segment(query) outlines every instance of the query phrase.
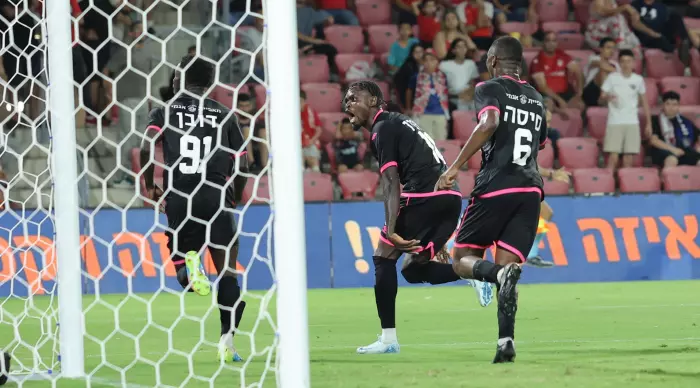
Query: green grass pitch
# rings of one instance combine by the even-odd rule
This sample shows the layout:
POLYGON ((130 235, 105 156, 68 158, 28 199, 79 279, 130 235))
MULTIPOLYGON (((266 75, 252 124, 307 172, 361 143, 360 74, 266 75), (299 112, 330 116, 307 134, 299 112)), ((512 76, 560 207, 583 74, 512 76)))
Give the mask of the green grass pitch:
MULTIPOLYGON (((478 306, 473 289, 466 286, 403 288, 398 293, 397 321, 401 352, 397 355, 358 356, 354 348, 373 341, 379 331, 372 289, 313 290, 308 293, 312 386, 325 388, 440 387, 489 387, 493 386, 553 388, 566 387, 700 387, 700 282, 640 282, 592 284, 532 285, 521 286, 516 328, 517 360, 513 365, 491 365, 497 334, 495 303, 487 308, 478 306)), ((95 342, 85 339, 86 370, 95 376, 93 387, 121 386, 122 376, 116 369, 127 368, 123 375, 130 387, 155 387, 155 363, 159 362, 160 386, 209 387, 208 381, 220 367, 212 344, 218 339, 218 312, 213 308, 200 325, 199 320, 206 312, 211 300, 190 294, 184 298, 183 308, 187 316, 179 320, 181 299, 177 296, 139 294, 141 301, 121 295, 107 295, 86 316, 88 334, 104 341, 104 350, 95 342), (200 331, 210 344, 197 347, 200 331), (190 366, 200 379, 187 379, 190 366), (192 366, 183 355, 194 352, 192 366), (115 328, 115 316, 119 318, 119 330, 115 328), (177 352, 168 353, 169 343, 177 352), (151 298, 151 307, 142 302, 151 298), (136 342, 141 354, 136 357, 136 342), (154 324, 148 325, 149 313, 154 324)), ((219 387, 251 386, 258 387, 276 387, 274 374, 266 366, 268 353, 251 358, 251 340, 241 335, 236 343, 247 362, 243 373, 234 369, 221 369, 213 385, 219 387)), ((259 353, 273 343, 272 321, 275 303, 261 309, 260 299, 249 297, 242 330, 254 332, 254 344, 259 353)), ((26 320, 19 329, 26 338, 37 337, 39 320, 26 320)), ((81 380, 59 380, 57 387, 85 387, 87 383, 81 380)), ((14 312, 23 307, 22 300, 9 300, 5 311, 14 312)), ((0 328, 0 340, 12 337, 11 328, 4 323, 0 328)), ((28 387, 46 387, 51 385, 43 380, 24 383, 28 387)), ((28 351, 18 351, 16 356, 24 360, 29 358, 28 351)), ((85 297, 84 308, 95 298, 85 297)), ((37 299, 37 307, 47 301, 37 299)), ((41 351, 51 350, 48 343, 41 351)))

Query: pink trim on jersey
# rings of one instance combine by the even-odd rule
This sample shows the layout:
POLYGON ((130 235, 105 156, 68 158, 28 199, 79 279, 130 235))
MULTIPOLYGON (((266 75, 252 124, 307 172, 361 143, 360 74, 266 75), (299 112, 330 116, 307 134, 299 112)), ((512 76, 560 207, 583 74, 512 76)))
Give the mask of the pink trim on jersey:
POLYGON ((529 187, 525 188, 514 188, 499 190, 481 195, 479 198, 488 198, 503 195, 517 193, 524 193, 535 192, 542 196, 542 192, 539 188, 535 187, 529 187))
POLYGON ((466 248, 481 249, 485 249, 489 247, 490 245, 483 246, 475 244, 463 243, 454 243, 453 247, 454 246, 456 248, 466 248))
POLYGON ((184 264, 185 262, 184 258, 183 260, 177 260, 171 262, 175 265, 177 265, 184 264))
POLYGON ((377 136, 377 133, 373 133, 371 139, 373 142, 377 136))
POLYGON ((380 240, 388 245, 393 247, 395 245, 385 237, 380 234, 379 239, 380 237, 380 240))
POLYGON ((487 82, 483 81, 478 83, 475 85, 475 88, 480 86, 486 83, 487 82))
POLYGON ((147 126, 146 130, 153 129, 157 131, 158 132, 162 131, 162 128, 156 125, 150 125, 148 126, 147 126))
POLYGON ((379 115, 384 112, 383 109, 380 109, 375 115, 373 119, 372 123, 373 125, 376 121, 379 115))
POLYGON ((500 77, 502 78, 509 79, 518 83, 522 84, 526 84, 527 82, 528 81, 520 80, 516 79, 507 75, 504 75, 500 77))
POLYGON ((380 173, 382 173, 388 168, 394 166, 398 167, 398 166, 397 162, 393 161, 392 161, 384 164, 380 169, 380 173))
POLYGON ((480 120, 480 118, 482 115, 484 113, 489 110, 493 110, 497 111, 500 116, 500 110, 498 107, 494 106, 486 106, 480 110, 476 118, 480 120))
POLYGON ((455 195, 461 197, 461 193, 453 190, 444 190, 442 191, 431 192, 425 193, 403 193, 402 192, 401 197, 410 198, 417 198, 430 197, 442 195, 455 195))
POLYGON ((549 141, 549 138, 545 138, 544 141, 543 140, 540 144, 540 146, 546 145, 549 141))
POLYGON ((434 244, 431 240, 425 247, 421 247, 412 252, 415 253, 419 253, 425 251, 429 249, 430 251, 430 258, 431 260, 434 256, 434 244))
POLYGON ((232 153, 231 156, 232 160, 234 158, 241 157, 247 154, 247 150, 239 153, 232 153))
POLYGON ((522 264, 526 261, 524 256, 522 253, 512 246, 504 242, 499 240, 498 242, 497 240, 497 245, 503 248, 516 255, 520 260, 522 264))

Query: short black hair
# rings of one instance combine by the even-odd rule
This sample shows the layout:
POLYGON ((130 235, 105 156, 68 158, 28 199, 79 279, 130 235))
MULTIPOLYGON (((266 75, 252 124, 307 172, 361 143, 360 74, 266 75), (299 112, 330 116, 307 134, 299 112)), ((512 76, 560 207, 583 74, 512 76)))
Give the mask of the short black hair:
POLYGON ((192 51, 196 52, 196 45, 191 45, 193 46, 188 47, 187 51, 188 53, 192 51))
POLYGON ((350 119, 347 117, 346 117, 341 120, 341 125, 351 124, 350 119))
POLYGON ((511 62, 516 65, 520 66, 523 58, 523 47, 519 40, 511 36, 504 36, 495 40, 488 53, 495 56, 501 61, 506 62, 511 62))
POLYGON ((662 94, 662 101, 665 102, 668 100, 675 100, 680 101, 680 94, 674 91, 668 91, 662 94))
POLYGON ((252 101, 252 99, 250 95, 246 93, 239 93, 238 96, 238 102, 248 102, 252 101))
POLYGON ((632 50, 628 49, 623 49, 619 51, 618 59, 619 58, 621 58, 625 56, 629 56, 630 57, 635 58, 634 52, 632 50))
POLYGON ((611 42, 615 43, 615 40, 609 37, 606 37, 602 39, 601 40, 599 43, 599 48, 603 48, 607 43, 611 42))
POLYGON ((306 99, 307 97, 307 96, 304 90, 300 90, 300 98, 302 99, 306 99))
POLYGON ((361 91, 366 91, 372 96, 377 98, 377 107, 381 108, 386 105, 383 94, 379 86, 375 82, 369 81, 357 81, 349 86, 348 90, 361 91))
POLYGON ((215 69, 213 64, 203 58, 187 55, 182 58, 179 67, 185 70, 184 79, 184 83, 185 87, 189 86, 202 87, 208 87, 212 85, 215 77, 215 69))

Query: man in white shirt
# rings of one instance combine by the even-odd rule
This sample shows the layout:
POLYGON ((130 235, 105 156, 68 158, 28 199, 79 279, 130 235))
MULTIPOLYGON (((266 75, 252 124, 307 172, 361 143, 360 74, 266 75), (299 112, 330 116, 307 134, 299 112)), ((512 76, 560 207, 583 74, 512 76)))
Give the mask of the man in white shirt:
POLYGON ((646 100, 644 79, 634 72, 635 62, 634 55, 631 50, 621 50, 619 56, 621 72, 611 73, 606 79, 601 88, 603 93, 601 99, 608 102, 609 113, 606 132, 604 140, 604 152, 608 153, 608 168, 614 169, 618 166, 619 155, 623 154, 622 167, 632 167, 634 156, 640 152, 641 140, 640 125, 638 115, 638 108, 640 101, 646 118, 645 135, 651 136, 651 122, 649 106, 646 100))

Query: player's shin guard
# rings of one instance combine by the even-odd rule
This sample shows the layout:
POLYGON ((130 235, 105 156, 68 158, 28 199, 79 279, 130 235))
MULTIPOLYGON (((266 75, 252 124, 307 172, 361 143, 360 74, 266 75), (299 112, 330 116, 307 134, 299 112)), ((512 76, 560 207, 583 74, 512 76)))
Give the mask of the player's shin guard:
POLYGON ((504 267, 486 260, 477 260, 473 266, 472 271, 473 276, 475 280, 485 281, 491 283, 498 284, 498 272, 504 267))
POLYGON ((432 261, 428 261, 430 262, 418 263, 413 262, 401 270, 403 276, 407 282, 414 284, 419 283, 429 283, 433 285, 448 283, 459 280, 460 278, 455 272, 451 264, 447 263, 440 263, 432 261))
MULTIPOLYGON (((217 297, 217 301, 219 305, 220 314, 221 330, 222 335, 229 334, 232 330, 231 325, 232 309, 236 302, 240 297, 240 289, 237 280, 234 276, 223 276, 219 282, 219 288, 217 297)), ((237 322, 239 319, 238 314, 238 310, 241 310, 240 315, 244 307, 240 308, 243 303, 241 303, 235 313, 237 322)))
POLYGON ((375 298, 377 309, 381 324, 382 329, 386 329, 395 328, 395 305, 398 286, 396 267, 397 260, 392 260, 376 256, 374 256, 373 260, 375 268, 375 298))

